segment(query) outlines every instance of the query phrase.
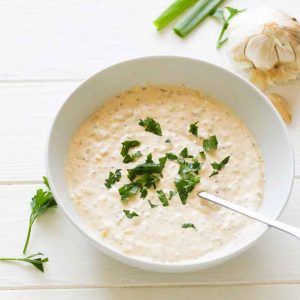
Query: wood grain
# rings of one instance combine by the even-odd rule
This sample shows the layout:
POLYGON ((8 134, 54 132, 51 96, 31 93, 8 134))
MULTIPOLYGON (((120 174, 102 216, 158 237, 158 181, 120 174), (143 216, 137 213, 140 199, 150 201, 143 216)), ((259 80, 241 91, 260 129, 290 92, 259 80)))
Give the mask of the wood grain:
POLYGON ((1 299, 10 300, 50 300, 54 299, 75 300, 85 299, 92 300, 113 300, 134 299, 151 300, 155 299, 174 300, 180 300, 184 299, 195 300, 201 299, 210 300, 222 299, 239 300, 264 300, 268 299, 277 300, 283 300, 288 294, 289 300, 299 300, 300 285, 264 285, 262 286, 224 287, 180 287, 158 288, 114 288, 72 289, 50 290, 20 290, 0 291, 0 295, 1 299))
MULTIPOLYGON (((50 261, 45 267, 45 274, 41 273, 30 265, 21 265, 17 263, 0 263, 0 288, 8 289, 25 287, 30 288, 43 288, 66 287, 70 288, 91 287, 170 286, 168 285, 180 286, 184 285, 188 286, 228 284, 263 283, 300 283, 300 246, 299 241, 290 236, 272 229, 251 249, 233 260, 220 266, 200 272, 180 274, 160 274, 138 270, 119 263, 103 255, 90 244, 70 223, 59 208, 53 210, 42 217, 35 224, 28 250, 28 254, 40 251, 48 255, 50 261)), ((0 256, 19 256, 24 242, 29 212, 29 203, 37 185, 1 185, 0 190, 1 205, 6 208, 0 211, 0 256)), ((300 226, 299 214, 300 204, 298 200, 300 196, 300 180, 296 180, 294 190, 290 201, 281 219, 296 226, 300 226)))

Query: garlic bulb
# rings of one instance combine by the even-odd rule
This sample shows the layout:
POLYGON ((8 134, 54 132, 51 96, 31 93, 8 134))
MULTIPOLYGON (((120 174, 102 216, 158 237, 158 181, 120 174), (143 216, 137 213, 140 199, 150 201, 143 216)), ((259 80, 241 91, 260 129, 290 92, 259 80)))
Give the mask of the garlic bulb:
POLYGON ((234 18, 228 29, 228 41, 229 51, 232 58, 242 69, 248 71, 250 80, 263 90, 269 85, 286 82, 296 79, 300 74, 300 24, 296 19, 289 16, 283 12, 272 8, 262 7, 249 9, 234 18))

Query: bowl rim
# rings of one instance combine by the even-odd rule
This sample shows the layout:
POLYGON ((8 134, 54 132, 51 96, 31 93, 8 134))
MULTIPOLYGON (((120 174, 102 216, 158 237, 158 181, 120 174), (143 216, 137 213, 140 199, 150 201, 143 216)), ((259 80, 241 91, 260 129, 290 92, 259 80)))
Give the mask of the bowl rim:
POLYGON ((267 98, 265 94, 249 81, 240 75, 221 66, 199 59, 189 57, 173 55, 149 55, 130 59, 122 61, 99 70, 80 82, 74 90, 67 96, 56 114, 49 131, 46 147, 45 160, 46 172, 52 192, 59 206, 74 226, 95 245, 105 254, 119 261, 138 268, 150 271, 159 272, 177 273, 195 271, 208 268, 219 264, 226 261, 235 256, 243 252, 259 240, 262 236, 269 228, 269 226, 262 224, 261 228, 254 234, 243 242, 229 251, 225 251, 225 255, 221 252, 211 258, 205 259, 205 261, 197 260, 175 263, 169 263, 153 262, 149 260, 145 260, 127 255, 96 238, 79 225, 76 220, 64 205, 59 196, 55 187, 52 183, 52 177, 49 162, 51 140, 55 125, 61 113, 74 94, 80 89, 89 81, 93 80, 98 74, 121 65, 139 61, 153 60, 176 59, 188 60, 192 62, 203 64, 211 68, 215 68, 236 78, 252 88, 269 107, 274 114, 281 127, 288 142, 287 146, 289 158, 291 160, 289 184, 289 189, 282 207, 274 219, 279 218, 286 206, 290 197, 294 185, 295 169, 295 161, 294 150, 288 130, 280 115, 267 98))

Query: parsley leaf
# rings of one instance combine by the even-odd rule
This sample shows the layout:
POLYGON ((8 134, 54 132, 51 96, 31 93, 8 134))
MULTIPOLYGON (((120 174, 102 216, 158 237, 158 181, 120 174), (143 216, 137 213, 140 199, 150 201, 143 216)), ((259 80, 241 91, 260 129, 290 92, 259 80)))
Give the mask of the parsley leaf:
POLYGON ((194 173, 199 174, 197 173, 201 170, 202 164, 200 163, 196 160, 195 161, 191 163, 186 161, 182 159, 178 159, 178 162, 180 166, 178 173, 178 174, 182 175, 193 172, 194 173))
POLYGON ((42 272, 44 272, 43 262, 44 263, 45 263, 49 261, 47 257, 43 258, 43 253, 37 253, 26 257, 18 258, 0 258, 0 261, 17 261, 26 262, 31 264, 35 267, 42 272))
POLYGON ((214 136, 210 136, 208 139, 204 139, 203 144, 203 148, 205 152, 209 152, 211 150, 216 150, 218 145, 218 143, 216 135, 212 135, 214 136))
POLYGON ((193 158, 193 156, 188 154, 188 150, 186 146, 179 154, 181 157, 186 158, 193 158))
POLYGON ((138 178, 135 182, 141 186, 145 187, 146 188, 150 188, 152 185, 155 189, 156 187, 156 182, 157 184, 160 180, 159 177, 156 176, 152 174, 144 174, 138 178))
POLYGON ((169 196, 168 200, 171 200, 173 197, 174 196, 178 193, 175 191, 171 191, 169 192, 169 196))
POLYGON ((161 174, 166 162, 167 158, 165 157, 159 158, 159 163, 154 163, 152 159, 152 155, 150 156, 148 155, 146 162, 138 165, 135 167, 131 169, 128 169, 128 178, 132 181, 136 176, 146 174, 151 174, 156 173, 161 174))
POLYGON ((167 159, 172 160, 176 160, 177 159, 177 155, 176 155, 173 153, 166 153, 166 155, 167 159))
POLYGON ((128 154, 130 148, 132 148, 140 145, 140 142, 136 140, 129 140, 122 142, 122 148, 120 153, 123 157, 127 154, 128 154))
POLYGON ((204 151, 200 151, 199 153, 200 157, 204 160, 206 159, 206 155, 204 151))
POLYGON ((188 195, 200 181, 200 177, 191 173, 188 173, 186 174, 176 178, 175 179, 174 183, 180 198, 183 205, 185 205, 187 201, 188 195))
POLYGON ((227 156, 227 157, 223 159, 220 163, 215 162, 211 163, 211 167, 212 166, 214 170, 212 174, 208 177, 211 177, 217 175, 221 169, 223 169, 224 166, 229 162, 230 156, 227 156))
POLYGON ((166 143, 167 143, 171 144, 171 140, 170 139, 166 139, 165 142, 166 143))
POLYGON ((152 153, 148 154, 146 159, 146 163, 153 163, 154 162, 152 158, 152 154, 150 154, 152 153))
POLYGON ((146 198, 146 197, 148 193, 147 189, 146 188, 142 188, 141 191, 141 198, 144 198, 142 199, 146 198))
POLYGON ((132 196, 136 194, 137 194, 140 189, 140 185, 134 182, 128 184, 126 184, 120 188, 118 190, 121 197, 121 201, 125 201, 126 200, 132 196))
POLYGON ((145 127, 145 131, 151 132, 157 135, 162 136, 162 132, 161 129, 160 124, 153 119, 153 118, 148 117, 144 120, 140 119, 139 124, 141 126, 145 127))
POLYGON ((223 37, 229 25, 230 20, 235 16, 240 13, 245 11, 245 9, 241 10, 231 7, 224 7, 226 8, 217 9, 213 15, 214 17, 218 18, 223 22, 223 26, 220 33, 219 38, 218 36, 217 46, 218 50, 220 48, 227 42, 228 38, 223 39, 223 37), (226 9, 229 14, 226 18, 225 16, 226 9))
POLYGON ((109 176, 105 181, 105 186, 108 188, 106 189, 110 189, 114 183, 119 182, 121 177, 121 169, 118 169, 114 172, 116 173, 110 172, 109 171, 109 176))
POLYGON ((142 156, 142 153, 139 151, 137 151, 137 152, 131 155, 130 154, 126 154, 124 157, 123 162, 126 163, 134 162, 137 159, 142 156))
POLYGON ((32 211, 30 216, 28 229, 25 244, 23 249, 23 253, 25 254, 27 249, 31 233, 33 223, 34 223, 36 219, 50 208, 52 207, 56 207, 57 205, 49 186, 48 179, 45 177, 43 177, 43 181, 46 186, 49 190, 45 191, 42 189, 38 189, 32 199, 31 204, 32 211))
POLYGON ((198 135, 198 128, 197 124, 200 122, 198 120, 197 122, 190 124, 189 131, 191 133, 197 137, 198 135))
POLYGON ((163 190, 159 190, 158 192, 157 190, 158 197, 161 202, 163 206, 169 206, 169 203, 167 197, 164 192, 163 190))
POLYGON ((158 206, 159 205, 152 204, 150 200, 148 200, 148 202, 151 208, 154 208, 158 206))
POLYGON ((134 217, 138 217, 139 216, 136 212, 128 210, 123 210, 123 211, 127 218, 132 219, 134 217))
POLYGON ((182 228, 187 229, 188 228, 192 228, 197 231, 197 229, 193 223, 184 223, 182 226, 182 228))

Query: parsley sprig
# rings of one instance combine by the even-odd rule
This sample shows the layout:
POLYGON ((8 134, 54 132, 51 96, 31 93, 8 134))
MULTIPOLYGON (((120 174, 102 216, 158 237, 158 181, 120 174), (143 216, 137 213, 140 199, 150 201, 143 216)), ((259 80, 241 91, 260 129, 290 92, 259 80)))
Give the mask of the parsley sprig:
POLYGON ((221 8, 217 9, 213 15, 215 17, 221 20, 222 23, 223 21, 223 26, 219 35, 217 43, 217 47, 218 49, 222 47, 228 40, 228 38, 223 38, 224 35, 229 25, 231 19, 237 15, 238 14, 245 11, 245 9, 241 10, 231 7, 224 7, 226 8, 221 8))
POLYGON ((0 261, 19 261, 29 263, 33 265, 35 267, 42 272, 44 272, 44 268, 43 263, 45 263, 49 261, 47 257, 43 257, 43 253, 39 253, 41 252, 25 257, 17 258, 0 258, 0 261))
POLYGON ((47 177, 43 177, 43 181, 46 186, 49 190, 45 191, 42 189, 38 189, 32 199, 31 204, 32 211, 30 216, 28 230, 26 239, 25 244, 23 249, 23 253, 25 254, 27 249, 31 234, 32 227, 36 219, 41 215, 46 212, 49 208, 58 206, 57 205, 57 204, 50 189, 50 188, 47 177))

